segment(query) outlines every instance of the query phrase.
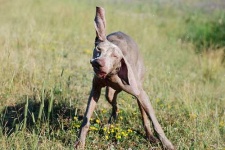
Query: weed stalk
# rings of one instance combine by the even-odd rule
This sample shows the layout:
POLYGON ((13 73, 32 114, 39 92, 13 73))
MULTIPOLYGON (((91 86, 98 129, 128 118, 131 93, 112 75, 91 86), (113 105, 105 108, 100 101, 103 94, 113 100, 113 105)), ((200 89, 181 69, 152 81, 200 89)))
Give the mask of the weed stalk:
POLYGON ((26 127, 27 123, 27 121, 28 107, 28 95, 27 97, 24 111, 24 118, 23 131, 26 127))
POLYGON ((51 92, 51 96, 48 107, 48 113, 47 118, 49 124, 50 115, 52 111, 52 107, 54 98, 54 93, 52 88, 51 92))
POLYGON ((41 95, 41 104, 39 109, 38 120, 39 122, 41 119, 44 107, 45 93, 45 83, 44 81, 41 95))

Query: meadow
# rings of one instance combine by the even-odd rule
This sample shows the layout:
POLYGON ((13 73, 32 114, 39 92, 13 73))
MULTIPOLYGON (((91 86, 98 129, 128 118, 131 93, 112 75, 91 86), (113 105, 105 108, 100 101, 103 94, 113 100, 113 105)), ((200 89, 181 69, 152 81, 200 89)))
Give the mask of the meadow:
MULTIPOLYGON (((93 73, 89 60, 91 59, 95 35, 94 25, 95 7, 100 5, 106 9, 107 33, 122 31, 131 36, 138 44, 145 63, 146 70, 144 87, 150 98, 158 119, 168 137, 177 149, 204 150, 225 150, 225 144, 225 23, 224 2, 220 0, 214 2, 197 0, 167 1, 145 0, 141 1, 135 0, 120 1, 116 0, 103 1, 87 0, 50 0, 46 1, 40 0, 33 1, 29 0, 0 0, 0 141, 0 149, 72 149, 77 138, 79 129, 86 106, 90 90, 93 73)), ((111 112, 111 107, 105 99, 103 90, 96 109, 92 117, 90 130, 86 140, 86 149, 141 149, 162 149, 160 144, 151 144, 145 139, 145 135, 141 120, 141 116, 135 98, 123 92, 118 96, 118 103, 120 111, 118 119, 109 129, 105 127, 111 112)))

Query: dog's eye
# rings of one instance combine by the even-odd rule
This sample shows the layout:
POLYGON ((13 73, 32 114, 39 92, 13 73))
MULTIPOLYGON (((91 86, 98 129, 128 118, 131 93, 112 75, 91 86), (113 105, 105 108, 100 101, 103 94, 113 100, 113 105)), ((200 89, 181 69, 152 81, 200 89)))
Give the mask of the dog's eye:
POLYGON ((97 45, 95 49, 100 52, 103 50, 99 47, 97 45))
POLYGON ((99 51, 96 55, 98 58, 100 56, 100 52, 99 51))

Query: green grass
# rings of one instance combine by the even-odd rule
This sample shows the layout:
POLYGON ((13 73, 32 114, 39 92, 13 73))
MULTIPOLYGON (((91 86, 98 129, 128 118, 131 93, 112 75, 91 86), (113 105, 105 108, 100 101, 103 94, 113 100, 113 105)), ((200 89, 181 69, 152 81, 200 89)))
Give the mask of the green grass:
MULTIPOLYGON (((199 18, 204 17, 207 22, 217 21, 218 16, 224 16, 222 10, 215 13, 206 13, 200 8, 194 7, 192 0, 177 4, 174 0, 172 3, 152 1, 126 1, 122 2, 116 1, 87 1, 69 0, 61 1, 51 0, 47 1, 41 0, 36 1, 24 0, 19 1, 4 0, 0 2, 0 80, 0 141, 1 149, 72 149, 78 134, 78 127, 85 109, 90 90, 93 72, 88 60, 91 58, 95 34, 93 22, 96 4, 106 8, 107 32, 109 33, 120 30, 130 35, 138 44, 145 62, 146 70, 144 88, 150 97, 157 116, 167 136, 178 149, 214 149, 225 150, 225 100, 224 91, 225 87, 224 46, 215 47, 224 40, 219 38, 215 41, 206 39, 202 40, 211 44, 207 50, 202 46, 202 53, 196 55, 196 42, 204 29, 199 18), (191 40, 184 40, 184 35, 189 33, 193 35, 191 40), (191 23, 187 22, 187 18, 191 18, 191 23)), ((109 131, 105 126, 110 115, 111 107, 105 100, 103 91, 96 110, 93 116, 91 128, 86 140, 86 149, 151 149, 161 149, 160 145, 150 143, 144 138, 144 133, 136 100, 124 92, 119 95, 118 102, 120 110, 119 119, 109 131)), ((223 30, 218 26, 217 34, 223 30)), ((207 37, 214 37, 210 31, 207 37)), ((224 22, 224 17, 219 18, 224 22)))
POLYGON ((225 25, 224 12, 222 13, 214 13, 213 18, 210 16, 206 16, 202 14, 193 14, 189 16, 186 20, 187 26, 187 30, 185 34, 184 35, 184 39, 186 39, 188 41, 192 41, 196 47, 196 51, 199 52, 201 52, 210 48, 214 48, 215 50, 221 47, 224 47, 225 45, 225 25))

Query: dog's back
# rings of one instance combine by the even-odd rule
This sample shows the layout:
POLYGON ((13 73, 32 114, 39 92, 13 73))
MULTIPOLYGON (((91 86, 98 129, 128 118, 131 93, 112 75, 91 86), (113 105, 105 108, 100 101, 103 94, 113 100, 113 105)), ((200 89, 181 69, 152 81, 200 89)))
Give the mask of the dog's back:
POLYGON ((133 70, 133 72, 135 72, 137 76, 135 77, 141 81, 143 80, 145 70, 144 67, 143 61, 140 55, 139 50, 139 49, 136 43, 131 37, 124 33, 120 31, 112 33, 107 36, 107 40, 118 46, 121 50, 124 56, 127 60, 131 66, 133 70))

